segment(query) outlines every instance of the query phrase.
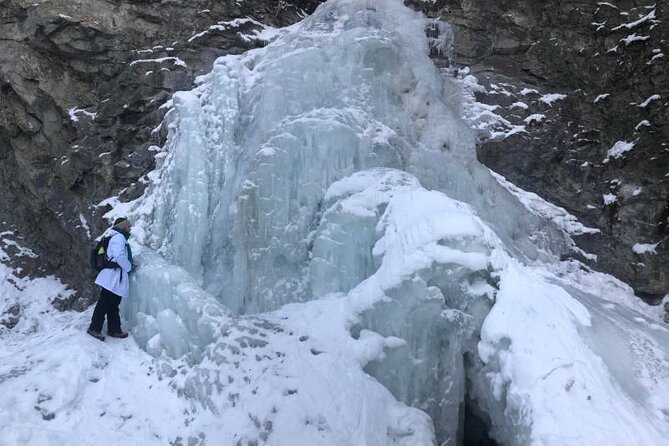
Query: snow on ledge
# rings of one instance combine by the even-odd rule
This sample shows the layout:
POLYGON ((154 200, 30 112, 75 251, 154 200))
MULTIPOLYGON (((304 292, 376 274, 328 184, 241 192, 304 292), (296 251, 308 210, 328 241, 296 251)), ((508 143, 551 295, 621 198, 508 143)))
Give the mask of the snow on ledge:
POLYGON ((654 244, 644 244, 636 243, 632 248, 633 252, 640 255, 645 254, 651 254, 655 255, 657 254, 656 250, 657 246, 662 242, 658 242, 654 244))
MULTIPOLYGON (((4 239, 0 239, 0 243, 4 246, 5 249, 10 246, 16 250, 15 257, 22 257, 37 258, 38 256, 30 249, 21 245, 15 241, 7 238, 2 238, 4 239)), ((4 247, 0 247, 0 261, 9 261, 9 256, 1 249, 4 247)))
POLYGON ((551 220, 561 229, 570 235, 593 234, 600 233, 599 229, 587 227, 577 220, 578 219, 563 208, 550 203, 534 193, 526 191, 518 187, 496 172, 489 170, 492 176, 496 179, 498 183, 514 196, 531 212, 540 216, 551 220))
POLYGON ((608 2, 597 2, 597 5, 600 6, 606 6, 610 7, 614 9, 619 9, 618 7, 608 2))
POLYGON ((613 194, 603 194, 602 197, 604 205, 608 206, 613 204, 618 201, 618 199, 617 195, 613 194))
POLYGON ((611 158, 617 159, 621 157, 625 153, 633 149, 635 144, 634 142, 621 141, 617 141, 607 152, 607 157, 601 162, 608 163, 611 158))
POLYGON ((543 114, 532 114, 524 119, 524 122, 528 124, 536 123, 540 123, 546 119, 546 116, 543 114))
MULTIPOLYGON (((483 135, 484 138, 492 140, 502 140, 516 134, 527 133, 525 125, 515 125, 506 119, 493 112, 500 106, 486 104, 476 100, 475 92, 486 92, 485 88, 479 84, 477 78, 469 73, 468 67, 462 70, 464 77, 456 82, 462 87, 463 97, 463 115, 465 120, 471 128, 483 135)), ((527 105, 521 102, 517 102, 512 106, 527 107, 527 105)))
POLYGON ((620 39, 620 41, 625 43, 626 47, 627 46, 633 42, 638 41, 643 41, 647 40, 651 37, 649 36, 640 36, 635 33, 634 33, 622 39, 620 39))
POLYGON ((524 88, 519 92, 519 94, 524 96, 530 94, 539 94, 539 93, 536 89, 524 88))
POLYGON ((604 94, 601 94, 596 97, 593 102, 593 103, 597 103, 602 100, 610 96, 609 92, 604 94))
POLYGON ((661 96, 657 94, 654 94, 646 99, 646 100, 639 104, 638 105, 639 108, 643 108, 647 107, 650 103, 651 102, 655 100, 660 100, 661 98, 661 96))
POLYGON ((246 24, 251 24, 259 27, 262 29, 254 31, 254 34, 247 34, 237 33, 244 41, 256 40, 255 39, 267 41, 271 40, 278 33, 278 29, 268 26, 249 17, 244 18, 239 18, 229 21, 218 22, 218 23, 201 32, 195 34, 187 40, 189 43, 205 35, 211 31, 224 31, 234 28, 238 28, 246 24))
POLYGON ((77 107, 73 107, 73 108, 68 109, 68 114, 72 122, 78 122, 80 118, 76 115, 78 114, 82 114, 92 120, 95 120, 97 113, 90 112, 84 109, 81 109, 77 107))
POLYGON ((187 67, 187 64, 181 59, 177 57, 171 56, 159 58, 153 59, 141 59, 133 61, 129 65, 130 67, 137 64, 144 63, 161 63, 169 61, 173 62, 174 65, 180 66, 187 67))
POLYGON ((664 57, 664 54, 660 52, 659 52, 652 56, 652 58, 645 64, 649 65, 653 64, 654 61, 658 59, 660 59, 664 57))
POLYGON ((550 106, 555 102, 559 100, 563 100, 567 96, 564 94, 552 93, 541 96, 538 100, 550 106))
POLYGON ((656 18, 656 11, 654 8, 650 13, 643 17, 633 22, 629 23, 622 24, 611 29, 614 31, 619 30, 623 28, 629 29, 633 28, 650 20, 652 20, 656 18))

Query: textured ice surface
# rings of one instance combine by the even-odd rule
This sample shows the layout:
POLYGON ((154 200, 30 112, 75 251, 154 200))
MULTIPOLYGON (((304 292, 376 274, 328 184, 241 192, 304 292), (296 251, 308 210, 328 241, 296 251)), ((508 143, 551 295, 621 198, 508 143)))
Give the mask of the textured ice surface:
POLYGON ((174 95, 167 154, 151 196, 156 206, 150 220, 148 243, 168 260, 186 269, 203 287, 235 312, 251 313, 275 309, 288 302, 304 301, 318 295, 320 283, 309 281, 312 236, 327 205, 324 194, 331 183, 357 171, 372 167, 394 167, 418 175, 422 183, 477 206, 481 215, 501 229, 500 236, 511 240, 510 248, 523 257, 537 258, 550 246, 558 250, 566 248, 561 230, 531 215, 475 161, 473 134, 458 116, 458 103, 445 95, 444 80, 429 58, 424 18, 394 2, 341 2, 324 5, 317 14, 281 34, 268 47, 239 56, 223 57, 216 62, 211 73, 198 79, 199 88, 174 95))
POLYGON ((136 344, 101 343, 83 334, 88 315, 56 316, 32 338, 25 331, 1 331, 0 406, 16 409, 0 412, 0 444, 80 444, 105 438, 118 444, 361 445, 462 445, 465 392, 479 417, 490 422, 493 437, 507 445, 664 445, 669 437, 669 334, 665 327, 653 322, 627 286, 574 262, 559 262, 558 256, 575 248, 568 234, 589 231, 565 212, 496 178, 475 160, 474 134, 462 118, 469 100, 461 85, 443 76, 427 56, 430 50, 446 51, 449 28, 404 7, 400 0, 343 0, 327 2, 301 23, 279 31, 266 48, 220 59, 193 91, 176 93, 166 121, 170 132, 145 197, 113 210, 136 219, 134 247, 139 266, 132 277, 132 294, 123 304, 124 320, 136 344), (426 37, 426 26, 443 37, 426 37), (160 401, 155 412, 147 401, 160 401))

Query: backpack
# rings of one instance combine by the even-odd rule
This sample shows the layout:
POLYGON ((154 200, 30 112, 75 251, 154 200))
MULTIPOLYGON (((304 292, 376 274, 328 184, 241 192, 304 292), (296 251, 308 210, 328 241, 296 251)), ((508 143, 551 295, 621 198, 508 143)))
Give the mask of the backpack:
POLYGON ((109 243, 111 236, 107 236, 99 240, 92 249, 90 253, 90 265, 92 269, 98 272, 106 268, 110 268, 114 269, 119 267, 117 263, 107 259, 107 251, 109 243))

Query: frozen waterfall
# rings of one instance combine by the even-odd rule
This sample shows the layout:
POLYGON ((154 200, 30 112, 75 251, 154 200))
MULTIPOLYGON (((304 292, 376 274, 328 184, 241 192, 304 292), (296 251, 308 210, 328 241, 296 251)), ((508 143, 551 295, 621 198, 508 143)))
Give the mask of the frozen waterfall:
POLYGON ((441 72, 430 59, 425 27, 435 25, 397 0, 339 0, 326 3, 300 23, 280 31, 266 47, 238 56, 221 57, 192 91, 176 93, 165 123, 170 131, 145 195, 132 205, 138 242, 135 247, 140 264, 124 312, 138 343, 154 357, 179 394, 193 401, 193 412, 208 411, 220 417, 219 425, 191 423, 185 429, 194 436, 205 431, 211 444, 408 445, 459 445, 465 441, 465 399, 498 443, 508 445, 661 445, 669 432, 669 372, 669 331, 642 315, 623 284, 558 258, 575 246, 557 222, 532 212, 503 183, 475 160, 475 134, 462 118, 462 92, 456 79, 441 72))

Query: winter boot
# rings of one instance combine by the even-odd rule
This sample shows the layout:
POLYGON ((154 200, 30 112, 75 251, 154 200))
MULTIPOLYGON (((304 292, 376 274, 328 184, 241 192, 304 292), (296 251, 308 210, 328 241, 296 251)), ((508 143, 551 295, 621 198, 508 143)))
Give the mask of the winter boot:
POLYGON ((90 329, 88 329, 87 332, 89 335, 101 341, 104 341, 105 337, 100 333, 94 330, 90 329))

